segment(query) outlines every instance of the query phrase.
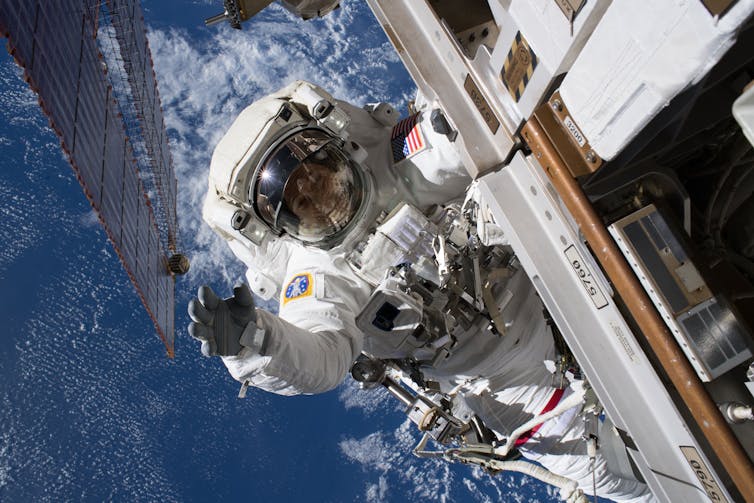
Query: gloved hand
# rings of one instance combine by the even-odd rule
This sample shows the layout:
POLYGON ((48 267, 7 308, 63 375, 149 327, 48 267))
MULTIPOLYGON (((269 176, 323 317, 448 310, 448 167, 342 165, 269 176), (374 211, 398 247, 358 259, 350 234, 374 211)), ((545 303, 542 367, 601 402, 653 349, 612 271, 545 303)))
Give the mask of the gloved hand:
POLYGON ((204 356, 236 356, 244 345, 240 342, 243 334, 245 338, 253 339, 256 329, 256 313, 252 295, 246 284, 234 287, 234 296, 222 301, 209 286, 201 286, 198 291, 198 297, 191 300, 188 307, 188 313, 193 321, 188 328, 189 335, 202 342, 201 351, 204 356))

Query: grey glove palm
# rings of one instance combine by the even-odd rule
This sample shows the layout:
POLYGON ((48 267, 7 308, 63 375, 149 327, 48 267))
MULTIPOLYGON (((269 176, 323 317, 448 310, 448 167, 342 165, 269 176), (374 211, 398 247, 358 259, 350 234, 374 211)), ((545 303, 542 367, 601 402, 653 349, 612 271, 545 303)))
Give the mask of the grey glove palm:
POLYGON ((188 313, 192 320, 188 328, 189 335, 202 342, 201 351, 204 356, 234 356, 238 354, 242 347, 240 340, 245 330, 253 332, 256 328, 256 313, 253 298, 251 293, 246 285, 241 285, 234 288, 234 296, 222 301, 210 287, 205 285, 199 288, 198 297, 191 300, 188 307, 188 313))

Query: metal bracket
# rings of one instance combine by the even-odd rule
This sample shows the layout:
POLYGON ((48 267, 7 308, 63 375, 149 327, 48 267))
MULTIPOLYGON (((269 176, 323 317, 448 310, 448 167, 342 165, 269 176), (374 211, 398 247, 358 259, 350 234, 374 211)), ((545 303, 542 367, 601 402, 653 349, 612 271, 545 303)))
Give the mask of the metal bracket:
POLYGON ((572 175, 576 177, 592 173, 602 166, 603 161, 595 151, 591 149, 588 141, 570 115, 557 90, 551 97, 548 102, 541 105, 534 111, 533 115, 543 127, 545 133, 557 152, 564 161, 572 175))

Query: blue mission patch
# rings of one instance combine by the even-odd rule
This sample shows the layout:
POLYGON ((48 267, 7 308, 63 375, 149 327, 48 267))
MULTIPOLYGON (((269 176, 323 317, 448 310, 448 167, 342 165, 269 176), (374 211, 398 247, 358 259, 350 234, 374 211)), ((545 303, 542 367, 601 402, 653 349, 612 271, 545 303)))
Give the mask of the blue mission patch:
POLYGON ((283 305, 292 300, 298 299, 312 295, 313 289, 313 284, 312 275, 309 273, 302 273, 294 276, 286 286, 284 292, 283 305))

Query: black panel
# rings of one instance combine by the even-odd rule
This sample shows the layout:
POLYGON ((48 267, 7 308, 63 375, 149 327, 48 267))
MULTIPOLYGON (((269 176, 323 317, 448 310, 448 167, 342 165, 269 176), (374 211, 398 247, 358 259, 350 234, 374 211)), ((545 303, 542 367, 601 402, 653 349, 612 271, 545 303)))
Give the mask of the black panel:
POLYGON ((655 211, 646 216, 645 219, 651 220, 660 235, 667 236, 665 240, 673 255, 679 263, 687 262, 688 257, 680 242, 675 237, 672 231, 663 217, 659 212, 655 211))
POLYGON ((651 242, 638 221, 629 224, 624 227, 624 232, 635 249, 637 254, 644 264, 647 270, 652 271, 652 276, 661 294, 670 305, 673 312, 677 313, 688 307, 688 303, 685 297, 651 242))
POLYGON ((710 369, 715 369, 725 362, 726 358, 716 345, 712 339, 707 333, 709 329, 701 317, 697 314, 682 321, 684 327, 694 343, 701 358, 710 369))
POLYGON ((727 307, 716 302, 708 307, 711 314, 715 319, 717 323, 725 332, 724 337, 725 341, 720 344, 729 344, 732 348, 734 354, 738 354, 746 350, 748 347, 745 334, 739 322, 731 310, 727 307))
POLYGON ((655 245, 658 250, 662 250, 668 246, 667 244, 658 231, 655 226, 651 219, 644 217, 641 221, 645 229, 650 236, 655 245))
POLYGON ((707 325, 707 332, 706 336, 709 345, 716 345, 724 355, 726 360, 734 358, 736 354, 732 347, 728 344, 720 330, 717 319, 714 318, 708 309, 706 309, 698 313, 707 325))

